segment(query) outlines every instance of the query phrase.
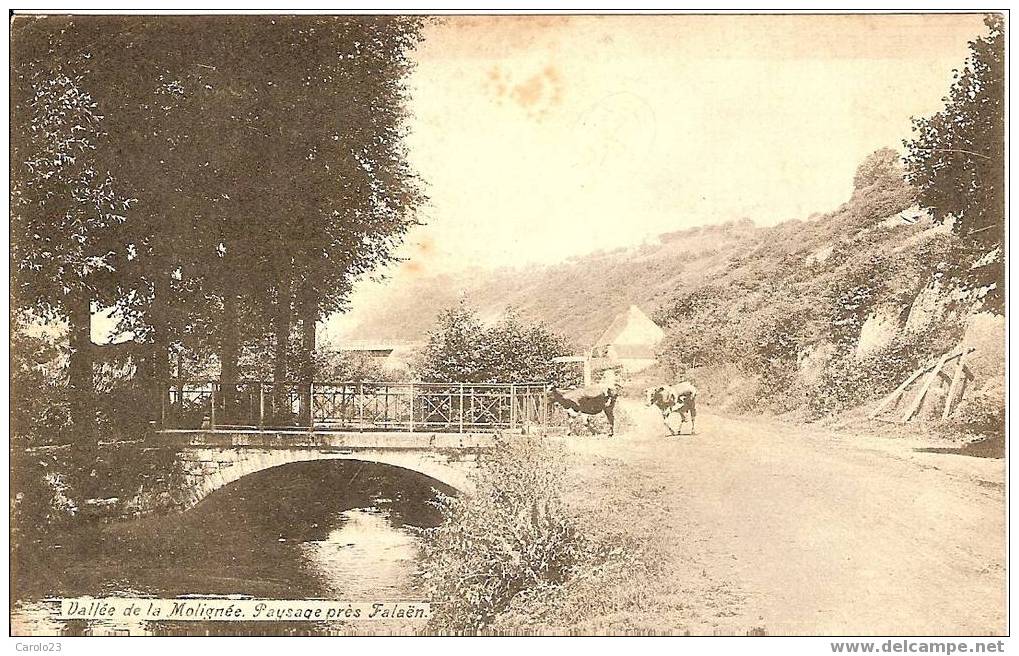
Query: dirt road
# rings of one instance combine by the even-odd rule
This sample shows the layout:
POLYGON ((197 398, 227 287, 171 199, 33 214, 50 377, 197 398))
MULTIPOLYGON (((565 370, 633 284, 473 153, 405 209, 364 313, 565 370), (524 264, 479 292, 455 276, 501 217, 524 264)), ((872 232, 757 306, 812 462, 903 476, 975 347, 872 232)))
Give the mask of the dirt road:
POLYGON ((576 466, 572 492, 578 505, 640 539, 657 541, 662 558, 669 561, 652 593, 665 614, 645 625, 689 629, 696 633, 741 633, 761 627, 769 634, 998 634, 1006 632, 1004 461, 915 451, 905 440, 829 434, 822 429, 726 418, 701 412, 696 436, 668 437, 657 412, 626 399, 621 402, 624 428, 615 438, 572 438, 567 442, 576 466))

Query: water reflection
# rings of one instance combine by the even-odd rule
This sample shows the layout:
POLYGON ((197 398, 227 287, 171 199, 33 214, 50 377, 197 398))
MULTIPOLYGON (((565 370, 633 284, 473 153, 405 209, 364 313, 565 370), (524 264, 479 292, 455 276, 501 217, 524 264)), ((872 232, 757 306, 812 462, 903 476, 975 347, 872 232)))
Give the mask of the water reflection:
POLYGON ((393 530, 388 512, 373 508, 347 510, 340 514, 341 522, 339 527, 331 531, 324 540, 304 542, 300 545, 313 571, 320 573, 322 583, 328 588, 330 597, 358 600, 407 600, 409 593, 421 598, 414 585, 413 575, 416 569, 417 537, 406 527, 393 530))
POLYGON ((420 623, 353 623, 349 625, 294 622, 166 622, 129 624, 55 620, 56 603, 44 599, 75 596, 137 596, 226 595, 288 599, 321 598, 349 601, 422 600, 424 595, 415 576, 419 554, 418 529, 437 525, 442 517, 432 503, 436 488, 445 493, 454 492, 436 481, 407 470, 361 462, 336 460, 289 464, 248 476, 217 492, 183 515, 154 517, 99 527, 60 537, 17 559, 12 574, 12 630, 23 635, 148 633, 179 634, 308 634, 355 631, 408 633, 420 627, 420 623))

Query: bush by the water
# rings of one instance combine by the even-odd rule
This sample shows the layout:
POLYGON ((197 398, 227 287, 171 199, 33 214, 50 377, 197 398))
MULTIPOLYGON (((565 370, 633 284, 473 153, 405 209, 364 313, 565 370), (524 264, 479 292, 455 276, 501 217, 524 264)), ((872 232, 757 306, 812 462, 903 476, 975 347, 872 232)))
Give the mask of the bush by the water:
POLYGON ((506 438, 480 462, 473 494, 457 497, 442 497, 439 502, 446 522, 426 532, 423 576, 433 601, 430 629, 445 633, 474 633, 485 630, 518 596, 539 597, 553 594, 581 569, 597 561, 602 550, 586 536, 569 513, 563 499, 562 483, 565 473, 562 448, 537 435, 506 438))
POLYGON ((12 405, 10 430, 12 550, 39 540, 50 531, 69 529, 81 523, 141 514, 159 507, 174 506, 174 497, 182 484, 183 471, 174 450, 144 444, 149 417, 138 409, 147 407, 148 389, 137 374, 137 363, 104 361, 94 368, 96 431, 102 443, 84 438, 73 429, 69 415, 67 368, 68 346, 65 336, 41 331, 24 316, 17 316, 11 332, 11 383, 12 405))

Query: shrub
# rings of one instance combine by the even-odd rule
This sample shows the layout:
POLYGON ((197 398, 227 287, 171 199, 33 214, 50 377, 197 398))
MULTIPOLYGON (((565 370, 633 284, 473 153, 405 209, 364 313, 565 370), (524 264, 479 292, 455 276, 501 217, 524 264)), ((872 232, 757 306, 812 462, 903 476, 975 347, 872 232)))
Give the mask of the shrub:
POLYGON ((468 382, 473 383, 555 381, 561 372, 551 359, 569 353, 565 338, 552 332, 543 324, 527 324, 515 310, 510 309, 493 325, 486 327, 472 308, 463 303, 441 313, 417 364, 418 372, 422 380, 429 382, 468 382))
POLYGON ((176 449, 121 442, 101 445, 94 449, 80 449, 77 445, 28 451, 16 444, 11 450, 11 486, 12 540, 20 547, 54 530, 60 530, 87 522, 132 517, 154 511, 176 508, 186 481, 185 467, 176 449), (95 499, 112 500, 107 504, 95 504, 95 499))
POLYGON ((10 537, 12 552, 36 540, 53 527, 66 524, 77 511, 76 505, 69 499, 67 482, 52 454, 30 454, 16 447, 11 449, 11 492, 10 501, 11 533, 10 537))
POLYGON ((990 436, 1003 436, 1005 425, 1005 400, 1003 380, 992 380, 966 397, 955 410, 952 417, 952 424, 965 431, 990 436))
POLYGON ((762 394, 756 409, 777 413, 789 412, 803 407, 809 397, 810 388, 800 375, 796 361, 776 360, 765 370, 761 380, 762 394))
POLYGON ((751 412, 757 410, 764 394, 760 377, 746 374, 733 363, 690 368, 687 378, 698 388, 698 404, 710 405, 736 412, 751 412))
POLYGON ((808 400, 808 414, 815 418, 836 414, 868 402, 894 390, 908 375, 924 364, 948 350, 957 341, 957 332, 954 326, 930 327, 925 331, 905 334, 882 348, 859 358, 850 353, 831 359, 819 382, 810 392, 808 400))
POLYGON ((64 372, 67 356, 67 346, 59 340, 31 334, 25 328, 25 317, 16 316, 10 335, 11 370, 10 375, 11 398, 10 429, 12 437, 24 442, 25 446, 44 444, 56 444, 68 440, 71 426, 67 395, 67 381, 64 372))
POLYGON ((149 427, 152 392, 148 382, 133 372, 121 372, 105 367, 98 367, 95 376, 97 393, 95 398, 98 432, 109 439, 122 440, 138 439, 149 427))
POLYGON ((441 497, 438 503, 446 521, 441 526, 425 531, 425 555, 422 575, 434 604, 430 624, 433 631, 453 633, 475 633, 484 629, 520 594, 541 595, 553 591, 571 578, 580 567, 596 558, 599 549, 579 531, 563 500, 562 485, 565 471, 562 448, 555 447, 543 437, 515 436, 501 441, 482 463, 475 479, 477 487, 473 495, 458 497, 441 497))

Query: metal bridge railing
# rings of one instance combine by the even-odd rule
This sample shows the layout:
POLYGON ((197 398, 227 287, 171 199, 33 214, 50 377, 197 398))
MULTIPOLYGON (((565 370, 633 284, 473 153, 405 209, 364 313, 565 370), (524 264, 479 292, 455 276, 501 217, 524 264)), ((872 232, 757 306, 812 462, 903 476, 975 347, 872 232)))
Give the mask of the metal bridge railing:
POLYGON ((468 383, 318 382, 310 384, 245 381, 227 385, 217 381, 173 381, 164 386, 160 404, 161 424, 164 429, 293 429, 316 430, 471 432, 515 431, 534 426, 547 427, 550 411, 545 383, 509 383, 475 384, 468 383))

